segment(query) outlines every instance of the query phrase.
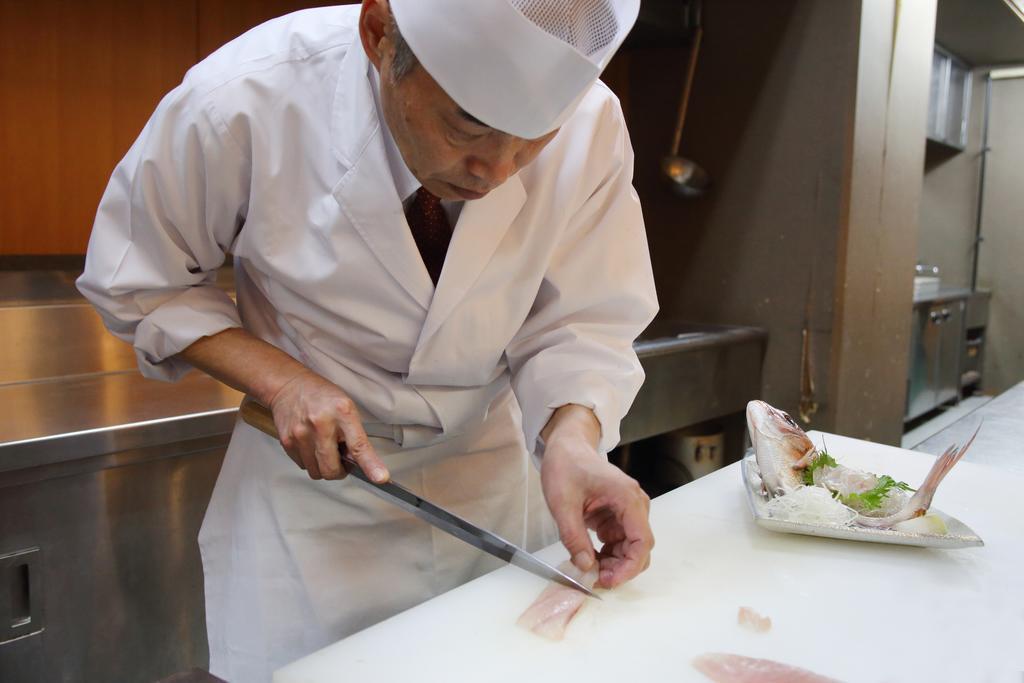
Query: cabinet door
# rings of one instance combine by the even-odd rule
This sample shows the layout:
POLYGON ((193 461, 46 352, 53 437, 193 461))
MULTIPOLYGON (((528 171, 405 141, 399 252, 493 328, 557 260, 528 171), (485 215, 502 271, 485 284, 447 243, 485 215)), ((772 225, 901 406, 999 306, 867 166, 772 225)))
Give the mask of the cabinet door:
POLYGON ((946 88, 948 81, 947 75, 949 59, 936 50, 933 54, 931 74, 927 126, 927 137, 934 140, 940 140, 944 139, 945 108, 946 88))
POLYGON ((960 148, 966 147, 968 99, 970 95, 971 75, 966 66, 951 59, 949 69, 949 79, 947 91, 947 101, 945 109, 945 140, 951 145, 960 148))
POLYGON ((971 73, 967 65, 951 54, 936 46, 933 55, 929 99, 929 105, 926 134, 929 139, 962 151, 966 145, 967 129, 971 83, 971 73))
POLYGON ((956 399, 959 393, 960 362, 963 331, 963 300, 943 304, 932 309, 938 313, 939 351, 936 361, 936 405, 956 399))
POLYGON ((929 315, 932 311, 926 306, 917 306, 913 310, 911 341, 910 375, 908 381, 907 408, 905 419, 911 420, 931 410, 935 405, 936 394, 934 374, 938 349, 938 328, 929 315))

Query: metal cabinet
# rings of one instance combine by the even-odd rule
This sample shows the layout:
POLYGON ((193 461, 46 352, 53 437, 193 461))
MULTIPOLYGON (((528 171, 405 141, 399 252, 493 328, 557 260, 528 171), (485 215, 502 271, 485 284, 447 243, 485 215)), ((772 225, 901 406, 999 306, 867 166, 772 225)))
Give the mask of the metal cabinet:
POLYGON ((968 115, 970 106, 971 74, 969 67, 953 55, 936 45, 933 55, 927 126, 927 138, 931 140, 962 151, 966 147, 968 115))
POLYGON ((936 406, 958 398, 959 390, 961 343, 963 335, 963 319, 964 301, 956 301, 932 306, 929 315, 930 322, 939 328, 939 348, 935 373, 936 406))
POLYGON ((910 376, 908 382, 906 420, 914 419, 940 405, 958 397, 960 384, 960 363, 964 318, 964 300, 955 300, 918 305, 914 307, 911 343, 910 376))
POLYGON ((228 441, 228 435, 124 452, 41 467, 0 472, 0 555, 8 554, 7 566, 21 572, 4 571, 4 559, 0 556, 0 580, 25 596, 11 610, 0 597, 0 616, 7 617, 0 625, 0 682, 31 683, 149 682, 208 663, 200 553, 196 539, 228 441))
MULTIPOLYGON (((175 384, 149 381, 134 371, 133 349, 107 333, 94 309, 78 300, 52 305, 44 298, 41 305, 0 306, 0 387, 0 683, 109 683, 154 681, 208 662, 200 552, 196 538, 220 468, 241 395, 195 372, 175 384)), ((31 302, 39 281, 29 280, 23 296, 31 302)))

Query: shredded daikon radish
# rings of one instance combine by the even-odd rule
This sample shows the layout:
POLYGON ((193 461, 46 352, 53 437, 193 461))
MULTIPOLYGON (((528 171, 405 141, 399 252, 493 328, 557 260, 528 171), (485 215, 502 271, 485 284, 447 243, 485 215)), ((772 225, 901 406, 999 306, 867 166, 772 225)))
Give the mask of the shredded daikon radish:
POLYGON ((767 503, 766 508, 772 518, 798 523, 847 525, 857 516, 856 512, 837 500, 824 488, 816 486, 803 486, 779 497, 774 498, 767 503))

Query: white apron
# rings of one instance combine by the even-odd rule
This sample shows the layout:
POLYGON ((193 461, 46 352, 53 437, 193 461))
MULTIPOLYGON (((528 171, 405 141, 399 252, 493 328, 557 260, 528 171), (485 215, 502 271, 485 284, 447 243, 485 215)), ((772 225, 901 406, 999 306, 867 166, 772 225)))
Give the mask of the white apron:
MULTIPOLYGON (((273 670, 499 566, 503 563, 361 489, 354 481, 313 481, 290 460, 275 440, 241 422, 237 424, 199 536, 204 568, 211 673, 234 683, 269 682, 273 670)), ((531 550, 557 541, 557 533, 544 503, 537 474, 523 446, 519 410, 510 391, 496 400, 485 421, 469 433, 432 446, 401 450, 390 440, 371 438, 395 480, 437 504, 531 550)))

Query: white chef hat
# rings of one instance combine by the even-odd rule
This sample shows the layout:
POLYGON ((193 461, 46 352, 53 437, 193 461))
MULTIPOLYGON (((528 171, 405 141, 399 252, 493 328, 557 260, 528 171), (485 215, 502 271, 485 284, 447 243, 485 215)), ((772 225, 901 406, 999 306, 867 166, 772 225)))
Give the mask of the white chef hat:
POLYGON ((640 0, 391 0, 391 6, 401 34, 423 67, 465 111, 495 129, 526 139, 538 138, 563 124, 615 53, 638 16, 640 0))

